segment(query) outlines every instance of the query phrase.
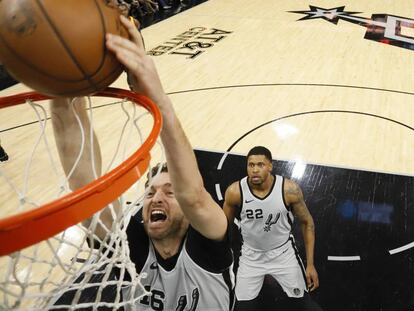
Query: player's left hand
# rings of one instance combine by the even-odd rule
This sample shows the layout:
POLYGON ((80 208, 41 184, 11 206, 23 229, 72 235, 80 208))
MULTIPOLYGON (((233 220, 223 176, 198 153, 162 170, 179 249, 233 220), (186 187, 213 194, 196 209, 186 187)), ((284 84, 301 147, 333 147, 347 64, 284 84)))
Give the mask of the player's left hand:
POLYGON ((310 292, 314 291, 317 288, 319 287, 319 281, 318 274, 314 265, 307 265, 306 272, 307 285, 310 292))
POLYGON ((137 28, 137 25, 122 15, 119 18, 122 24, 127 30, 129 34, 129 39, 124 38, 113 34, 106 34, 106 45, 108 49, 114 53, 117 58, 125 67, 128 72, 129 78, 129 82, 133 90, 148 97, 159 105, 164 101, 166 96, 154 63, 151 57, 146 54, 142 37, 137 28))

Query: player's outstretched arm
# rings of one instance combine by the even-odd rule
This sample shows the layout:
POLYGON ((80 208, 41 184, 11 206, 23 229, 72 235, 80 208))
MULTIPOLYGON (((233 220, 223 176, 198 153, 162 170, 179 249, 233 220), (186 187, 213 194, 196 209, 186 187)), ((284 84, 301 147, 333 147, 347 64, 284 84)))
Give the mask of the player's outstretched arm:
POLYGON ((216 204, 204 187, 202 178, 200 174, 192 147, 184 132, 170 100, 164 91, 153 60, 145 52, 141 36, 132 22, 121 16, 121 22, 129 30, 130 40, 114 35, 107 35, 107 46, 127 69, 130 77, 130 81, 134 90, 151 98, 159 106, 163 119, 163 125, 161 137, 165 150, 169 172, 175 195, 184 213, 194 228, 207 238, 221 240, 225 235, 227 228, 227 220, 220 206, 216 204))
POLYGON ((284 194, 288 204, 292 207, 292 211, 294 215, 298 218, 301 226, 305 246, 307 263, 306 272, 307 284, 308 288, 312 291, 316 289, 319 285, 319 281, 317 272, 314 263, 315 230, 314 223, 313 219, 304 201, 304 197, 300 188, 293 180, 286 179, 284 190, 284 194))
MULTIPOLYGON (((92 164, 92 159, 90 150, 91 144, 91 140, 89 136, 90 130, 90 122, 86 110, 86 103, 85 98, 57 98, 50 101, 51 117, 57 148, 62 166, 66 175, 68 176, 80 154, 79 163, 69 178, 69 184, 72 190, 77 189, 89 183, 95 179, 92 164), (83 127, 84 133, 84 137, 82 138, 81 126, 83 127), (82 146, 82 140, 84 141, 83 146, 83 152, 80 156, 82 146)), ((96 174, 100 177, 101 171, 101 156, 99 144, 94 133, 94 154, 96 155, 93 160, 95 161, 96 174)))
MULTIPOLYGON (((68 98, 57 98, 50 101, 51 118, 55 140, 60 160, 64 171, 68 179, 70 188, 73 191, 88 184, 101 175, 101 170, 102 162, 100 148, 95 132, 93 132, 93 154, 91 150, 92 141, 89 134, 91 125, 86 110, 86 103, 85 98, 78 98, 74 99, 68 98), (71 172, 79 156, 79 161, 72 173, 71 172), (83 129, 84 137, 82 137, 81 126, 83 129), (92 160, 95 162, 93 167, 92 160)), ((106 228, 98 224, 95 230, 95 234, 101 239, 105 237, 112 226, 112 215, 108 208, 101 213, 101 220, 106 228)), ((85 227, 89 227, 90 223, 90 218, 82 222, 85 227)))

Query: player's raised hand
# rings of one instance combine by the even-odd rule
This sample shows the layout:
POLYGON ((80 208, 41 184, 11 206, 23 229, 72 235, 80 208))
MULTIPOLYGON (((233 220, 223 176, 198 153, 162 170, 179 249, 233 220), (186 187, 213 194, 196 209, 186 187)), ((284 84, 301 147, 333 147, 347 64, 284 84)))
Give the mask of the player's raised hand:
POLYGON ((159 103, 163 101, 165 94, 154 63, 150 56, 146 55, 142 38, 135 24, 125 17, 121 15, 120 18, 122 24, 127 30, 129 34, 129 40, 116 35, 111 34, 107 34, 106 39, 107 48, 115 54, 117 58, 125 67, 129 75, 131 85, 134 91, 141 93, 151 98, 154 102, 159 103))

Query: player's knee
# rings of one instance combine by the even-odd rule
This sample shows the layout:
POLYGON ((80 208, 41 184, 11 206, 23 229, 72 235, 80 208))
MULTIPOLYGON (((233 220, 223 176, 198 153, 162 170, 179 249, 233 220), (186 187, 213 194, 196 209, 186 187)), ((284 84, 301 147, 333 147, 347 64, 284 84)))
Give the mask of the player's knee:
POLYGON ((296 298, 291 297, 287 298, 287 299, 290 311, 323 311, 323 310, 310 296, 306 291, 303 296, 304 297, 296 298))
POLYGON ((243 301, 236 300, 235 307, 234 311, 250 311, 261 310, 261 306, 259 302, 259 299, 256 297, 255 299, 249 300, 241 300, 243 301))

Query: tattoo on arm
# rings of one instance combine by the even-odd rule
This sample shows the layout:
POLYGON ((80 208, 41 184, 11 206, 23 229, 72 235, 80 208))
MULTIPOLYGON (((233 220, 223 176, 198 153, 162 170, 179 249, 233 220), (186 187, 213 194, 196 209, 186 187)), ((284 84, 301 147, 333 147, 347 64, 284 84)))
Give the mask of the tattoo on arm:
POLYGON ((286 187, 284 191, 286 196, 288 200, 288 204, 292 207, 300 203, 304 204, 304 200, 302 192, 299 186, 294 182, 290 180, 288 180, 285 185, 285 187, 286 187))
POLYGON ((306 230, 314 232, 314 225, 312 217, 304 201, 303 193, 298 185, 294 181, 290 181, 286 190, 286 195, 290 197, 290 203, 293 212, 296 217, 302 222, 306 223, 306 230))
POLYGON ((306 230, 308 230, 312 232, 314 232, 314 224, 313 219, 311 215, 304 202, 303 201, 301 202, 297 202, 299 203, 293 205, 293 210, 296 217, 302 222, 306 224, 306 230))
POLYGON ((301 197, 303 200, 303 196, 301 191, 299 187, 296 183, 292 182, 289 182, 286 190, 286 194, 292 196, 301 197))

